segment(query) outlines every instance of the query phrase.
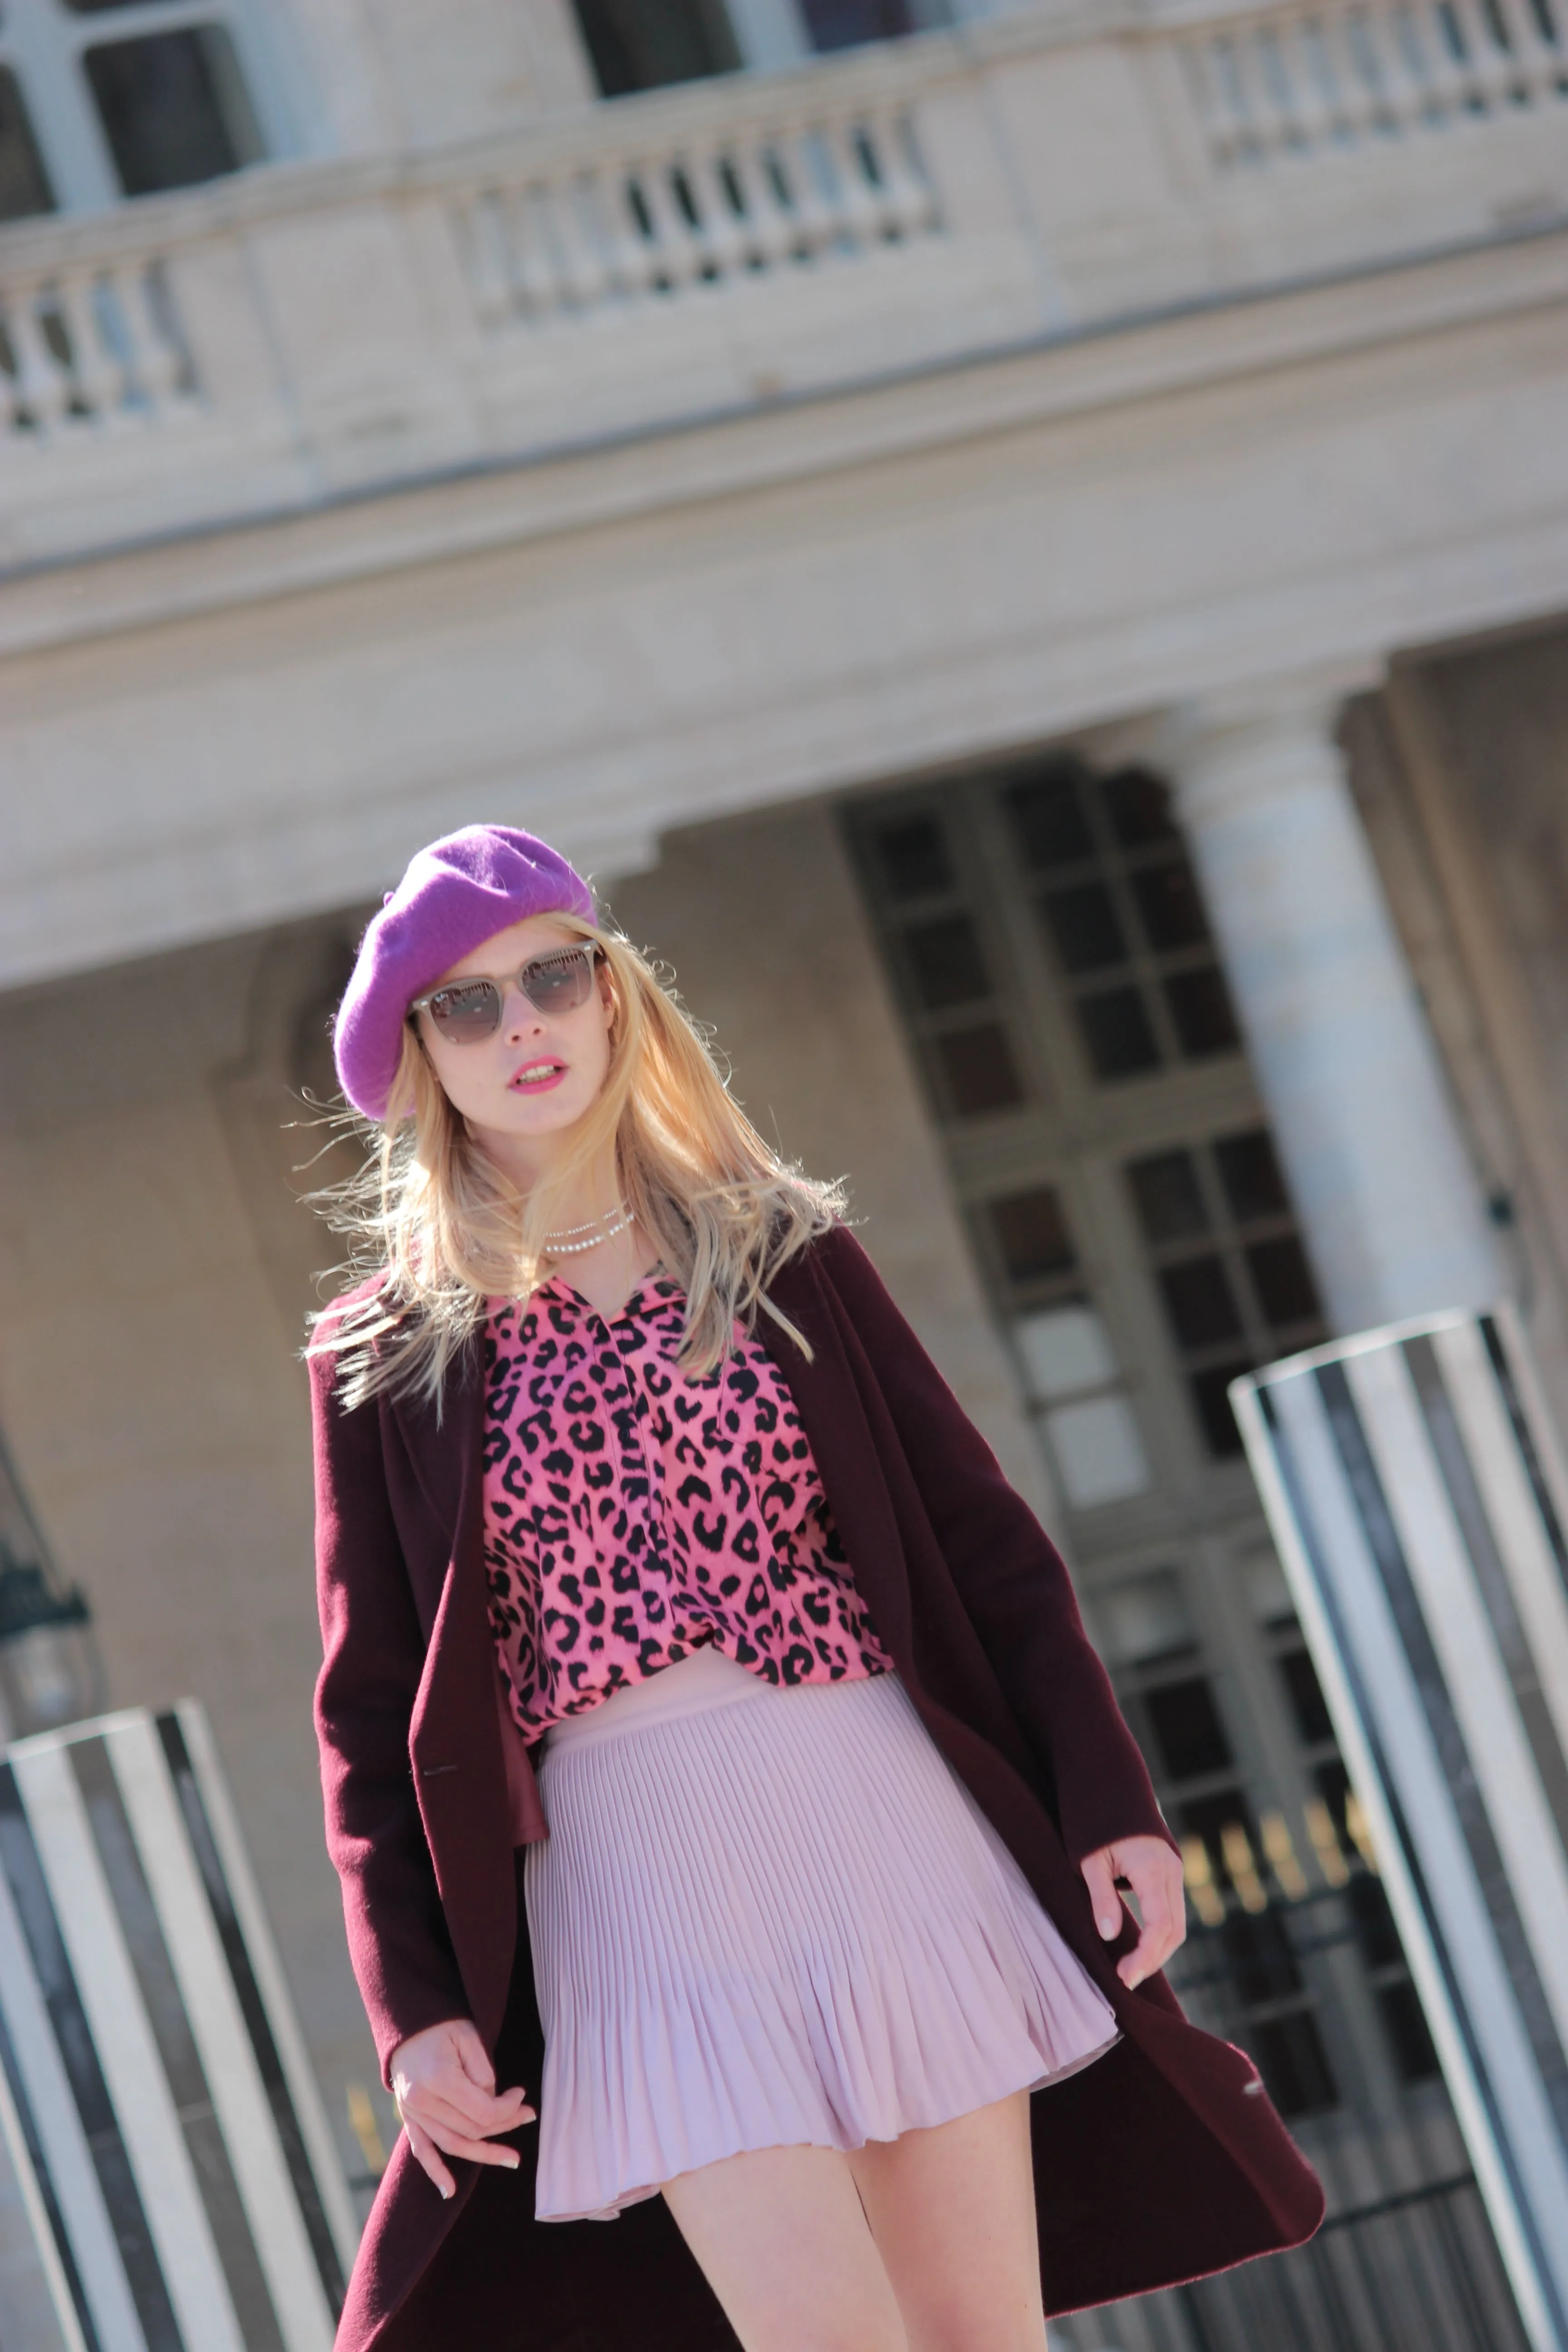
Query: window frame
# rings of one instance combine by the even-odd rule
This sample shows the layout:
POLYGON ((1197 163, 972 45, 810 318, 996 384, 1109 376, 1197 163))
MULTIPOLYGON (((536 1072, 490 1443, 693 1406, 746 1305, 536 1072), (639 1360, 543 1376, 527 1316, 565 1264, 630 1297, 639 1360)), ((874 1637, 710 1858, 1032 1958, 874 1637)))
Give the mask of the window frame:
POLYGON ((252 169, 292 158, 302 151, 295 111, 289 102, 276 37, 277 17, 258 0, 126 0, 125 5, 79 14, 63 0, 10 0, 0 21, 0 60, 14 73, 55 199, 54 211, 19 216, 19 220, 44 220, 159 199, 124 194, 84 69, 86 51, 148 36, 221 26, 230 39, 263 148, 252 169))

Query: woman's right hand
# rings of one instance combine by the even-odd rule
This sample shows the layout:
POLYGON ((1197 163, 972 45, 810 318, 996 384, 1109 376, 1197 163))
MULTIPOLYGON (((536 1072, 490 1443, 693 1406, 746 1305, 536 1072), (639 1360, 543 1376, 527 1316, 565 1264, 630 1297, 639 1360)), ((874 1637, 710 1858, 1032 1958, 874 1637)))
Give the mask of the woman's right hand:
POLYGON ((456 2184, 442 2154, 515 2169, 521 2160, 515 2150, 489 2145, 491 2138, 536 2117, 521 2085, 496 2095, 494 2074, 478 2031, 468 2018, 442 2022, 407 2038, 395 2051, 389 2070, 395 2102, 413 2154, 445 2200, 453 2196, 456 2184))

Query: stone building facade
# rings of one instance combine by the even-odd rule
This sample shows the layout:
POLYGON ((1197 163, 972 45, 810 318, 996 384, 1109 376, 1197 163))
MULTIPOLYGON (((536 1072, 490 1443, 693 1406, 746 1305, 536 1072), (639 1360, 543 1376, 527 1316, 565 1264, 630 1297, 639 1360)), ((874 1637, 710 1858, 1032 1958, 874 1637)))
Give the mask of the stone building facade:
MULTIPOLYGON (((1391 2199, 1447 2231, 1496 2332, 1420 2341, 1511 2343, 1442 2088, 1228 1414, 1227 1380, 1321 1336, 1511 1293, 1568 1416, 1568 23, 1560 0, 1372 0, 1353 13, 1293 0, 1041 0, 1008 8, 463 1, 437 13, 398 0, 90 11, 22 0, 0 35, 0 1432, 56 1584, 84 1594, 110 1704, 206 1701, 349 2161, 348 2085, 375 2084, 321 1837, 309 1699, 316 1660, 302 1330, 332 1245, 298 1197, 347 1148, 317 1121, 332 1091, 327 1024, 365 916, 422 840, 479 817, 522 823, 561 843, 717 1034, 751 1115, 812 1169, 848 1176, 867 1245, 1010 1474, 1060 1537, 1190 1858, 1192 2000, 1255 2050, 1363 2241, 1335 2346, 1394 2342, 1357 2312, 1391 2199)), ((1241 2305, 1161 2305, 1075 2323, 1080 2352, 1251 2342, 1241 2305)))

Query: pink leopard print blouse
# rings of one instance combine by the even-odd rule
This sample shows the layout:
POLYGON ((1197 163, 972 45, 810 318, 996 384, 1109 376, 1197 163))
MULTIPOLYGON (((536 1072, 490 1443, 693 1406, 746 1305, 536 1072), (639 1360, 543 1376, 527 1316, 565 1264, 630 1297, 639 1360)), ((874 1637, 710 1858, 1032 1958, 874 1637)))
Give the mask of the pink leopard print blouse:
POLYGON ((738 1351, 714 1375, 692 1380, 676 1367, 686 1298, 672 1278, 654 1275, 608 1323, 562 1276, 552 1277, 527 1305, 491 1300, 486 1339, 484 1526, 490 1620, 512 1715, 528 1742, 566 1716, 581 1714, 709 1642, 776 1686, 866 1678, 891 1667, 853 1582, 813 1456, 786 1384, 761 1343, 737 1330, 738 1351))

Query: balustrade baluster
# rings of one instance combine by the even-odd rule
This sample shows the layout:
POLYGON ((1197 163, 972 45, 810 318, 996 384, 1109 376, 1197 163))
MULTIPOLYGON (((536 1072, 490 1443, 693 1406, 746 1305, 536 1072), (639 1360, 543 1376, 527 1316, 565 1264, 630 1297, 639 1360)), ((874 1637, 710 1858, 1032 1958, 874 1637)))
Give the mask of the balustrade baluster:
POLYGON ((652 227, 659 271, 671 289, 692 282, 700 274, 704 255, 673 187, 673 163, 667 158, 639 173, 637 182, 652 227))
POLYGON ((872 247, 883 241, 885 220, 881 189, 874 176, 867 132, 861 121, 851 121, 825 128, 822 135, 836 185, 836 208, 840 232, 858 248, 872 247))
POLYGON ((884 181, 885 198, 893 224, 905 237, 933 232, 941 223, 935 189, 923 168, 912 124, 907 113, 882 110, 870 119, 884 181))
POLYGON ((481 190, 460 216, 463 243, 467 250, 469 289, 480 328, 492 331, 510 320, 515 308, 513 278, 505 214, 506 199, 499 190, 481 190))
POLYGON ((1206 73, 1214 97, 1215 115, 1224 127, 1225 160, 1233 164, 1261 158, 1264 151, 1253 112, 1249 88, 1243 63, 1243 46, 1248 36, 1243 28, 1205 40, 1202 46, 1206 73))
POLYGON ((1201 132, 1212 161, 1218 168, 1225 169, 1234 161, 1234 134, 1228 101, 1216 75, 1211 39, 1202 37, 1179 43, 1177 49, 1179 64, 1201 132))
POLYGON ((1230 49, 1239 121, 1246 125, 1244 152, 1249 152, 1261 161, 1275 153, 1287 144, 1284 130, 1286 119, 1272 101, 1262 48, 1262 28, 1255 23, 1239 26, 1226 46, 1230 49))
POLYGON ((746 241, 722 176, 721 159, 711 152, 696 157, 683 156, 678 165, 698 221, 692 232, 703 258, 702 275, 721 280, 731 278, 745 267, 746 241))
POLYGON ((600 187, 606 224, 605 261, 611 286, 628 299, 647 294, 654 289, 660 270, 656 247, 637 209, 645 171, 642 166, 616 166, 600 187))
POLYGON ((725 272, 753 272, 767 267, 773 257, 756 215, 753 189, 747 185, 738 149, 726 144, 709 152, 703 160, 699 194, 703 206, 710 206, 724 224, 731 251, 725 272))
POLYGON ((782 194, 776 174, 781 168, 772 152, 772 142, 766 139, 754 148, 737 143, 728 157, 741 192, 751 246, 764 268, 773 268, 794 258, 796 235, 795 215, 782 194))
POLYGON ((1257 67, 1253 86, 1261 89, 1280 131, 1269 139, 1270 146, 1310 151, 1326 144, 1334 135, 1335 125, 1330 93, 1321 76, 1310 28, 1300 24, 1256 26, 1252 45, 1257 67))
POLYGON ((832 165, 822 132, 815 125, 795 127, 776 142, 795 202, 798 251, 811 258, 838 245, 842 235, 841 220, 826 176, 832 165))
POLYGON ((550 319, 562 307, 563 290, 556 256, 552 249, 547 191, 535 183, 514 191, 508 210, 515 280, 525 313, 537 321, 550 319))
POLYGON ((1439 126, 1465 104, 1465 91, 1441 25, 1434 17, 1431 0, 1396 0, 1389 14, 1389 30, 1404 68, 1404 83, 1410 93, 1411 119, 1439 126))
POLYGON ((1465 55, 1464 78, 1473 110, 1495 111, 1509 103, 1512 94, 1513 75, 1508 52, 1498 40, 1480 0, 1440 0, 1440 8, 1457 27, 1465 55))
POLYGON ((1346 134, 1359 141, 1390 124, 1390 111, 1382 95, 1366 11, 1363 6, 1339 7, 1325 11, 1320 21, 1326 59, 1335 85, 1339 121, 1346 134))
POLYGON ((56 281, 53 290, 54 302, 68 344, 78 407, 100 429, 110 429, 126 421, 122 405, 123 372, 106 352, 94 278, 73 273, 56 281))
POLYGON ((1568 86, 1563 80, 1566 61, 1562 50, 1554 48, 1544 37, 1531 0, 1495 0, 1500 15, 1508 31, 1520 84, 1531 99, 1552 98, 1568 86))
POLYGON ((16 421, 26 423, 42 437, 51 437, 61 428, 67 417, 70 393, 69 377, 47 342, 38 314, 41 289, 32 288, 8 303, 5 320, 16 368, 13 383, 13 412, 16 421))
POLYGON ((555 257, 560 285, 569 304, 579 310, 599 307, 609 288, 604 237, 596 206, 596 188, 592 173, 584 171, 541 188, 542 207, 546 215, 550 247, 555 257))
POLYGON ((1390 129, 1402 131, 1418 126, 1430 110, 1430 97, 1425 80, 1417 69, 1407 22, 1408 10, 1402 1, 1377 0, 1363 12, 1364 37, 1375 59, 1376 72, 1384 121, 1390 129))
POLYGON ((153 280, 157 264, 132 264, 115 273, 111 281, 113 296, 129 337, 129 373, 153 415, 160 415, 184 394, 184 357, 173 337, 153 280))

